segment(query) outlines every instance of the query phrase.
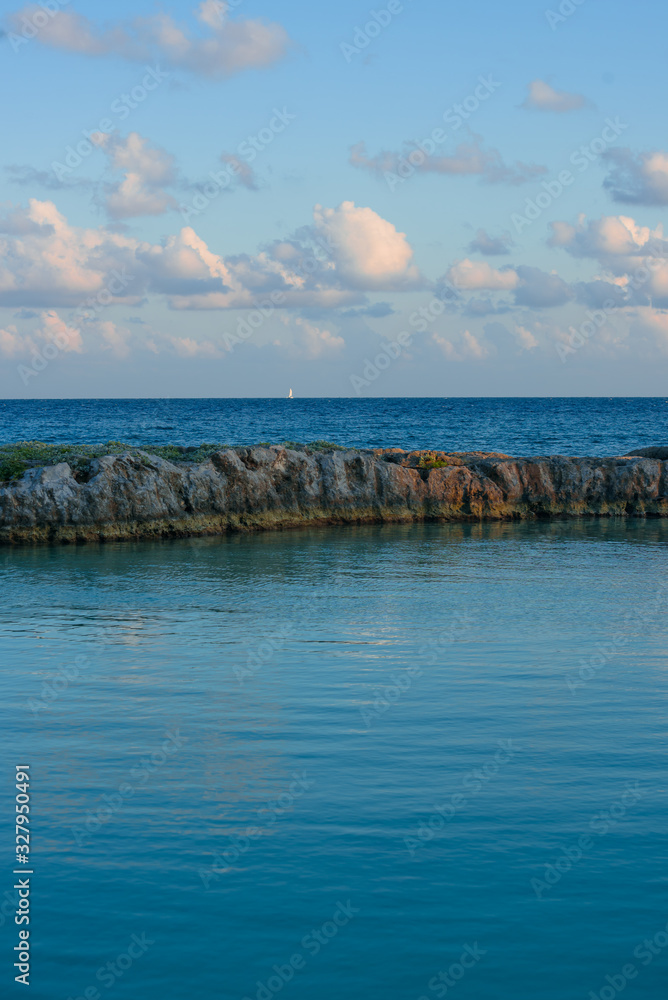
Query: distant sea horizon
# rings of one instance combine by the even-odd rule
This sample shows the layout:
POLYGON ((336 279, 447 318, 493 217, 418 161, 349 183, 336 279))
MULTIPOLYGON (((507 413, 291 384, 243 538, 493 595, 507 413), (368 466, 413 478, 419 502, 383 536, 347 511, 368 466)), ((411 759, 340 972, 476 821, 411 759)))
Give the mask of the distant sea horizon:
POLYGON ((198 445, 203 443, 237 445, 325 440, 356 448, 399 447, 409 449, 429 448, 452 451, 487 450, 527 456, 547 454, 618 456, 638 447, 668 444, 668 397, 599 397, 495 397, 279 398, 198 398, 194 397, 0 400, 0 444, 36 439, 48 443, 102 443, 113 440, 137 447, 166 444, 198 445))

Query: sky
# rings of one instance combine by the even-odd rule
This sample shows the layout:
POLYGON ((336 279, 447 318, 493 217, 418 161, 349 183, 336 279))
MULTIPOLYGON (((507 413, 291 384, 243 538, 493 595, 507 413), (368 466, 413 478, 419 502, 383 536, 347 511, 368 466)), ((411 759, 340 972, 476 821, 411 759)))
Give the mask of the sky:
POLYGON ((664 396, 668 371, 668 241, 663 232, 668 201, 668 137, 665 133, 665 40, 668 12, 659 2, 632 9, 623 0, 496 1, 383 0, 375 6, 350 0, 320 6, 300 0, 277 4, 257 0, 94 3, 90 0, 49 0, 18 7, 5 0, 0 21, 0 76, 4 93, 0 177, 0 396, 5 398, 206 397, 341 396, 664 396))

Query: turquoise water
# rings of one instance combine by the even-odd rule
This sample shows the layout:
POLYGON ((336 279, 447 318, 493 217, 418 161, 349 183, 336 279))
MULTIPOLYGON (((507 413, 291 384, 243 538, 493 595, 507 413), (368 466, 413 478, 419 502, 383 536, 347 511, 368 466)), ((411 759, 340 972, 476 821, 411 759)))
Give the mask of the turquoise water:
MULTIPOLYGON (((657 1000, 664 996, 668 957, 667 739, 667 523, 623 519, 575 523, 397 526, 341 528, 148 544, 1 551, 3 664, 1 669, 2 802, 11 804, 13 764, 31 763, 33 812, 32 997, 56 1000, 86 996, 159 1000, 193 997, 313 1000, 415 1000, 447 996, 465 1000, 570 1000, 594 996, 657 1000)), ((12 886, 10 813, 2 808, 3 891, 12 886)), ((5 980, 16 929, 3 915, 1 931, 5 980)))

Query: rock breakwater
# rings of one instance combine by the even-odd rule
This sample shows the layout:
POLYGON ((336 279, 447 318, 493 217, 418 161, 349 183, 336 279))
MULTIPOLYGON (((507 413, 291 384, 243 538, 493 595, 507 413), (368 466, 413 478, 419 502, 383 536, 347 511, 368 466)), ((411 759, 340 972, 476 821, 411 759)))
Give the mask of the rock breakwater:
POLYGON ((406 452, 399 449, 310 451, 278 446, 223 448, 197 463, 171 462, 141 450, 91 459, 87 466, 74 468, 65 463, 27 470, 21 478, 0 488, 0 544, 57 543, 174 537, 325 524, 427 521, 470 521, 599 516, 668 517, 668 448, 649 448, 624 457, 600 458, 559 456, 518 458, 499 453, 406 452))

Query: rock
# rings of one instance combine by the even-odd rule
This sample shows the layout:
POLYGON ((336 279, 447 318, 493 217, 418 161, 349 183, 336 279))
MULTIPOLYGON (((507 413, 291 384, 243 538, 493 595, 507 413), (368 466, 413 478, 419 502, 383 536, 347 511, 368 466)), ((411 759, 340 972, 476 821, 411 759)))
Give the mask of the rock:
POLYGON ((105 456, 93 461, 87 481, 76 481, 68 464, 27 471, 20 481, 0 489, 0 543, 71 542, 187 536, 321 524, 408 521, 468 521, 595 516, 668 516, 668 461, 645 455, 614 458, 575 458, 563 457, 515 458, 499 453, 406 452, 396 449, 309 452, 278 446, 258 446, 218 450, 205 463, 172 463, 144 452, 105 456), (424 468, 424 459, 437 460, 438 467, 424 468))
POLYGON ((668 447, 649 447, 632 451, 628 453, 631 456, 637 456, 651 458, 661 460, 663 461, 668 460, 668 447))

